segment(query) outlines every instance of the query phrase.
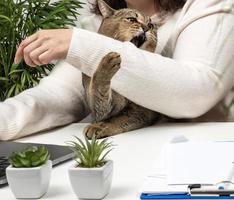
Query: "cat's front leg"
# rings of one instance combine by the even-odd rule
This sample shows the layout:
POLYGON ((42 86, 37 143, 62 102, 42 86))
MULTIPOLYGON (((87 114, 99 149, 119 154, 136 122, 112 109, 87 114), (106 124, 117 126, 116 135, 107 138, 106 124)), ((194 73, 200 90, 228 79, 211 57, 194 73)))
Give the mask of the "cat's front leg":
POLYGON ((98 138, 102 138, 110 136, 113 136, 122 133, 134 130, 147 126, 151 125, 156 122, 161 120, 162 119, 162 115, 160 114, 139 106, 132 103, 127 107, 118 115, 101 122, 91 124, 85 127, 84 131, 83 131, 86 137, 90 139, 94 136, 98 138))
POLYGON ((120 68, 121 60, 120 54, 116 52, 110 52, 102 58, 101 62, 100 62, 98 67, 93 75, 92 79, 96 82, 101 83, 105 82, 105 84, 110 84, 110 82, 112 78, 119 69, 120 68))
POLYGON ((98 122, 102 120, 106 119, 123 109, 127 103, 127 100, 123 97, 119 95, 115 92, 111 90, 111 80, 112 78, 119 69, 120 67, 121 59, 119 54, 115 52, 110 52, 104 57, 103 58, 100 63, 91 80, 89 88, 89 104, 92 111, 92 114, 95 121, 98 122))

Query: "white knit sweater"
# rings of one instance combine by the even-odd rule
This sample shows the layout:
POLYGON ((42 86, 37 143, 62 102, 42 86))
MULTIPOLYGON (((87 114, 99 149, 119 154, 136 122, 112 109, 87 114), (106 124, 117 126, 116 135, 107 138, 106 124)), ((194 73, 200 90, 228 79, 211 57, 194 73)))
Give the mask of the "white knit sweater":
MULTIPOLYGON (((43 130, 48 129, 81 120, 89 113, 84 100, 84 93, 81 81, 81 72, 91 76, 103 56, 112 51, 120 52, 122 60, 121 67, 112 80, 112 88, 135 103, 164 114, 176 118, 196 118, 201 121, 230 121, 234 119, 223 107, 228 103, 234 83, 234 0, 187 0, 184 8, 168 18, 166 22, 158 31, 159 43, 155 53, 151 53, 138 49, 130 42, 123 43, 89 31, 77 28, 73 28, 73 35, 69 51, 65 62, 60 62, 48 77, 42 79, 39 85, 5 101, 0 103, 0 140, 6 140, 21 137, 43 130)), ((83 28, 93 31, 97 31, 101 20, 99 16, 91 16, 83 20, 83 28)))

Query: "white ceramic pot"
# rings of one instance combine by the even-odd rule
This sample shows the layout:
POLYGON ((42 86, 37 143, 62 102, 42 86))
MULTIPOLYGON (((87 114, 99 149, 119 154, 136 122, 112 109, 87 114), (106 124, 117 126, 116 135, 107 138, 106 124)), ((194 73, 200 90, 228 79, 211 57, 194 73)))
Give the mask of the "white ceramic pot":
POLYGON ((44 165, 38 167, 30 168, 15 168, 11 166, 7 167, 6 172, 7 180, 11 190, 17 199, 18 198, 39 198, 41 197, 47 192, 50 180, 51 171, 52 167, 52 163, 49 159, 44 165))
POLYGON ((85 168, 77 167, 77 164, 73 165, 69 170, 69 176, 72 188, 78 198, 83 199, 101 199, 105 197, 108 193, 110 189, 112 181, 113 173, 113 161, 109 160, 103 167, 97 168, 85 168))

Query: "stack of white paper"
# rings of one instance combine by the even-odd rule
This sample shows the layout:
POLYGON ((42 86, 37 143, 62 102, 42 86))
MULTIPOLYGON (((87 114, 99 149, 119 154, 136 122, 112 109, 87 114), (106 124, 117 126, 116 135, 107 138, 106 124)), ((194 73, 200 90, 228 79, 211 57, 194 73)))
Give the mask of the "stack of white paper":
POLYGON ((166 174, 167 184, 197 184, 195 183, 204 184, 215 184, 224 181, 231 181, 233 173, 234 149, 234 144, 225 142, 184 142, 182 143, 177 143, 168 145, 165 149, 165 159, 166 174))
POLYGON ((233 160, 234 162, 234 142, 196 142, 184 141, 186 142, 171 143, 167 144, 163 150, 161 157, 161 165, 154 169, 145 179, 141 193, 156 194, 181 194, 188 193, 188 184, 209 184, 213 185, 223 181, 233 181, 234 167, 233 160))
POLYGON ((154 175, 150 175, 145 178, 144 183, 142 190, 142 193, 153 194, 157 195, 164 194, 185 194, 188 192, 188 188, 187 185, 167 185, 166 180, 166 176, 162 174, 156 174, 154 175))

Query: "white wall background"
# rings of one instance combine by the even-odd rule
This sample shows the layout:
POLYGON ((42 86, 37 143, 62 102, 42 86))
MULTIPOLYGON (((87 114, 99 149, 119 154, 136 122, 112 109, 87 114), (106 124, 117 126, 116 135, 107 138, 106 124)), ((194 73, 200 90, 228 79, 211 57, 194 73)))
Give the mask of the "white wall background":
MULTIPOLYGON (((78 0, 81 2, 85 3, 83 6, 83 8, 79 10, 80 15, 81 14, 78 18, 78 22, 76 23, 78 28, 79 26, 79 20, 86 16, 90 14, 89 10, 90 6, 90 2, 94 2, 94 0, 78 0)), ((51 0, 51 3, 58 1, 59 0, 51 0)))
POLYGON ((90 0, 78 0, 81 2, 85 3, 85 5, 83 5, 84 8, 80 10, 80 12, 82 16, 85 15, 89 14, 90 1, 91 2, 93 2, 93 0, 92 1, 90 0))
POLYGON ((90 7, 89 0, 78 0, 81 2, 85 3, 83 6, 83 8, 79 10, 80 15, 81 14, 78 18, 76 25, 78 27, 80 27, 79 22, 83 17, 89 15, 90 14, 89 9, 90 7))

